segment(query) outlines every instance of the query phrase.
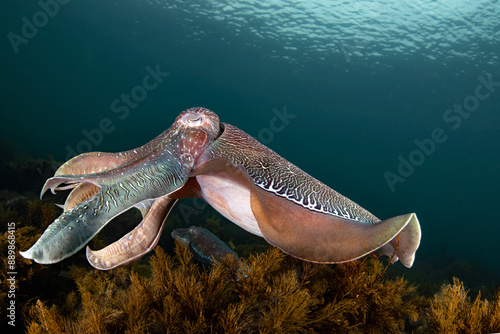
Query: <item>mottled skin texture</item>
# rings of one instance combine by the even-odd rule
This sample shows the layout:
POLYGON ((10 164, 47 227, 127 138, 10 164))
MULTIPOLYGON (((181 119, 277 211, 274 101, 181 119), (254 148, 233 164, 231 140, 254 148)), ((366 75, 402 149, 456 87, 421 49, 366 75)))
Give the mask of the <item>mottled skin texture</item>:
POLYGON ((382 221, 366 210, 301 170, 236 127, 220 122, 216 114, 204 108, 191 108, 180 114, 172 126, 149 143, 137 149, 119 153, 87 153, 73 158, 60 167, 53 178, 47 180, 42 192, 74 188, 66 201, 63 214, 53 222, 32 248, 20 254, 41 263, 54 263, 70 256, 86 245, 91 238, 114 217, 132 207, 138 208, 143 213, 143 221, 131 232, 115 243, 99 251, 86 250, 89 261, 97 269, 109 269, 124 265, 136 260, 152 249, 157 243, 170 210, 180 198, 201 197, 227 218, 248 231, 260 236, 289 254, 308 261, 326 263, 339 263, 353 260, 370 253, 392 256, 393 262, 399 259, 406 266, 411 266, 420 241, 420 227, 415 214, 402 215, 382 221))

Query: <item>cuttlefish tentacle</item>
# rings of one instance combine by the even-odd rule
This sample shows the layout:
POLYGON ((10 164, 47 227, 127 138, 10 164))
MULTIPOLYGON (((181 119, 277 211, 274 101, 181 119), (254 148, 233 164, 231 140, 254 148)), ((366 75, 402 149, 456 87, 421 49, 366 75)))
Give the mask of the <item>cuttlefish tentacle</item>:
POLYGON ((139 158, 117 168, 96 173, 84 175, 57 176, 47 181, 44 190, 65 182, 90 182, 101 189, 93 196, 80 202, 67 211, 63 212, 47 229, 37 242, 28 250, 20 254, 43 264, 54 263, 72 255, 80 249, 112 219, 118 215, 146 200, 154 199, 168 195, 182 188, 187 181, 195 162, 211 143, 219 133, 219 124, 217 115, 209 111, 201 114, 189 110, 179 115, 176 121, 165 133, 162 140, 158 142, 150 154, 139 158))

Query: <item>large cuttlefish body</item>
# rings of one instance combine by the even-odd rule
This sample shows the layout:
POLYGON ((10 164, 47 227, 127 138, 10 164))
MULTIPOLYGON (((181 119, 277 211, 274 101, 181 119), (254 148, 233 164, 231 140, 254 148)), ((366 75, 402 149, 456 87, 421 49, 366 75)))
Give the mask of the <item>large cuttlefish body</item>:
POLYGON ((382 221, 366 210, 306 173, 234 126, 220 122, 216 114, 204 108, 191 108, 181 113, 171 127, 147 144, 136 149, 119 153, 87 153, 74 157, 59 168, 53 177, 47 180, 41 193, 73 188, 64 205, 64 211, 46 230, 33 246, 20 255, 43 264, 58 262, 72 255, 83 247, 112 219, 132 207, 140 209, 144 218, 138 226, 119 240, 97 252, 87 248, 87 258, 94 267, 104 270, 122 266, 137 260, 156 246, 168 215, 177 200, 183 198, 202 198, 225 217, 249 232, 262 237, 268 242, 295 257, 308 261, 322 263, 340 263, 354 260, 371 253, 377 256, 391 256, 392 262, 399 260, 407 267, 411 267, 420 241, 420 227, 415 213, 398 216, 382 221))

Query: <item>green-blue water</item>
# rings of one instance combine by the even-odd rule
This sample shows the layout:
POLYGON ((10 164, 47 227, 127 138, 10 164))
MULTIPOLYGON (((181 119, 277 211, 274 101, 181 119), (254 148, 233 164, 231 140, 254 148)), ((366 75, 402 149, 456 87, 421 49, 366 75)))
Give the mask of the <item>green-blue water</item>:
POLYGON ((266 4, 256 1, 65 1, 45 0, 27 3, 9 0, 0 4, 1 48, 1 137, 40 158, 50 153, 60 162, 82 151, 121 151, 140 146, 166 129, 183 109, 200 105, 214 110, 224 122, 233 124, 257 138, 295 164, 383 219, 415 211, 422 225, 422 243, 416 257, 415 270, 430 265, 435 270, 462 261, 481 266, 485 281, 498 281, 500 246, 499 190, 500 94, 500 2, 492 0, 471 1, 390 0, 370 1, 271 1, 266 4))

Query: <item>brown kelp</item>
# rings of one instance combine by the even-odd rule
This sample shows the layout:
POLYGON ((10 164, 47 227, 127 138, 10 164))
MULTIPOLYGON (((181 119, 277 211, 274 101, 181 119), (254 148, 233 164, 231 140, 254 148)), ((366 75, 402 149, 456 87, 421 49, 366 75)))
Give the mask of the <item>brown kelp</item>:
POLYGON ((31 322, 28 327, 28 333, 39 333, 56 331, 97 333, 118 332, 144 333, 148 332, 228 332, 235 333, 256 332, 293 332, 322 331, 327 329, 346 332, 384 330, 395 331, 404 329, 405 319, 417 319, 417 299, 411 297, 415 288, 402 279, 387 281, 379 276, 383 266, 378 262, 368 259, 334 267, 307 263, 293 259, 274 248, 244 260, 244 264, 228 261, 215 266, 208 271, 202 271, 192 261, 192 255, 186 247, 178 244, 175 257, 167 256, 159 246, 150 262, 152 269, 151 277, 144 277, 127 268, 118 269, 105 273, 92 270, 83 274, 81 269, 74 269, 72 274, 75 278, 78 288, 78 312, 69 312, 75 305, 75 294, 69 295, 68 302, 59 308, 38 302, 30 309, 31 322))
POLYGON ((480 291, 477 296, 473 301, 468 297, 468 293, 464 288, 463 282, 454 277, 453 284, 446 284, 442 286, 440 291, 432 297, 423 318, 427 321, 429 331, 439 333, 491 333, 500 331, 500 291, 492 302, 481 299, 480 291))
POLYGON ((214 266, 209 270, 203 270, 192 261, 192 254, 185 246, 177 243, 175 256, 169 256, 159 246, 150 260, 151 275, 140 275, 129 267, 103 272, 73 267, 71 274, 77 284, 77 291, 69 294, 64 304, 50 307, 40 301, 34 302, 29 310, 28 333, 64 332, 69 333, 155 333, 178 332, 205 333, 315 333, 333 332, 338 333, 380 333, 410 331, 421 333, 451 330, 455 332, 472 333, 491 332, 500 330, 500 293, 492 303, 477 297, 472 303, 466 296, 462 283, 455 279, 453 286, 446 284, 432 300, 416 295, 416 288, 401 277, 390 280, 380 276, 383 264, 370 258, 336 266, 312 264, 293 259, 273 247, 261 254, 251 256, 240 263, 229 260, 214 266))

